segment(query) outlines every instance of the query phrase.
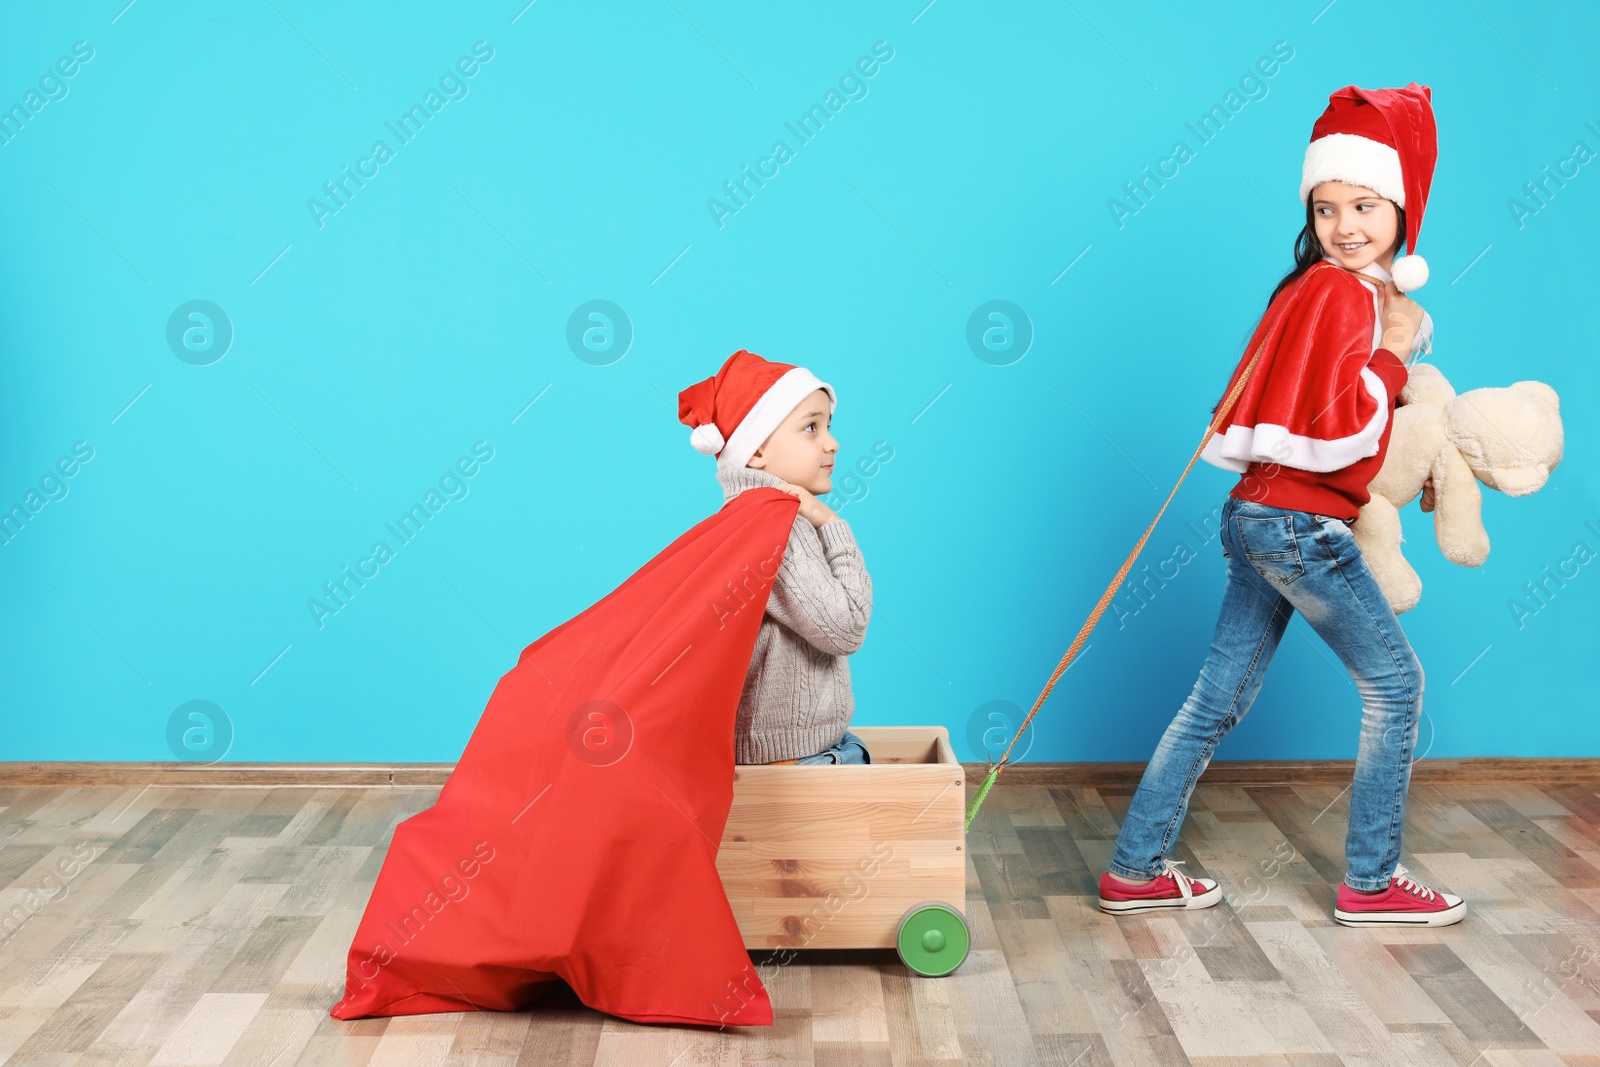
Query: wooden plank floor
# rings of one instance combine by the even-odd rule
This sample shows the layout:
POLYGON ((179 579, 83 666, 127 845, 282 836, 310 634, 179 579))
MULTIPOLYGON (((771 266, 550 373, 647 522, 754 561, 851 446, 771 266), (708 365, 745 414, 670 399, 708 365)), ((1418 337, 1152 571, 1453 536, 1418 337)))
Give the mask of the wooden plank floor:
POLYGON ((1342 929, 1330 920, 1349 796, 1336 786, 1204 786, 1197 793, 1180 852, 1189 873, 1217 876, 1229 891, 1224 905, 1191 915, 1111 919, 1094 909, 1095 881, 1107 858, 1130 791, 999 786, 970 834, 967 909, 975 943, 966 964, 948 979, 916 979, 887 951, 802 953, 769 981, 777 1024, 740 1030, 636 1025, 584 1008, 568 992, 520 1013, 465 1013, 336 1022, 326 1012, 342 993, 342 962, 394 825, 435 801, 437 787, 0 787, 0 1061, 9 1064, 354 1064, 794 1064, 1286 1065, 1600 1067, 1600 795, 1589 785, 1442 784, 1413 787, 1404 862, 1423 878, 1468 897, 1467 921, 1438 931, 1342 929))

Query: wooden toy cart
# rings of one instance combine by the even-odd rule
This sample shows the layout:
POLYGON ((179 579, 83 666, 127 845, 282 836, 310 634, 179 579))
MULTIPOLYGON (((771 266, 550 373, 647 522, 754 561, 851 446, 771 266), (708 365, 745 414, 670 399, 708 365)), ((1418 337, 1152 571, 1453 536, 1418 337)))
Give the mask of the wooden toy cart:
POLYGON ((942 976, 953 972, 967 956, 970 940, 965 918, 965 779, 943 726, 851 726, 871 754, 871 765, 745 765, 736 768, 733 801, 716 863, 747 949, 895 948, 904 962, 919 975, 942 976))

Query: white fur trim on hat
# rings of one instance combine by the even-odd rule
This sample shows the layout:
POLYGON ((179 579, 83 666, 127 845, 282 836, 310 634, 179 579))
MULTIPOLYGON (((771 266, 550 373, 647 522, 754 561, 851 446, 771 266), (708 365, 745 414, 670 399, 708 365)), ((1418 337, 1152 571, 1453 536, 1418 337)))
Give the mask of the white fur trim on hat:
POLYGON ((1403 208, 1406 204, 1400 157, 1396 150, 1384 144, 1359 135, 1335 133, 1317 139, 1309 144, 1305 156, 1299 194, 1302 203, 1307 202, 1312 189, 1323 181, 1338 181, 1369 188, 1403 208))
POLYGON ((831 386, 819 380, 805 367, 793 367, 775 382, 762 396, 736 427, 718 457, 717 467, 744 467, 752 455, 810 393, 820 388, 828 393, 831 411, 836 409, 836 396, 831 386))
POLYGON ((720 431, 713 422, 704 425, 696 426, 691 431, 690 442, 697 452, 707 455, 714 455, 723 448, 725 441, 720 431))

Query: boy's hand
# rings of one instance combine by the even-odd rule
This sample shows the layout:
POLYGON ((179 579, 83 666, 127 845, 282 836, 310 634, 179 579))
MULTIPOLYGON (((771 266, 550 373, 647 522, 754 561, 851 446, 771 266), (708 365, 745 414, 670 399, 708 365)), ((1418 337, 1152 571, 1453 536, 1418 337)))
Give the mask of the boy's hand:
POLYGON ((836 514, 816 497, 803 487, 785 482, 775 488, 797 497, 800 502, 799 513, 812 523, 813 527, 819 527, 827 522, 837 518, 836 514))
POLYGON ((1424 512, 1430 512, 1434 510, 1435 506, 1435 501, 1433 480, 1430 475, 1425 481, 1423 485, 1420 505, 1420 509, 1424 512))

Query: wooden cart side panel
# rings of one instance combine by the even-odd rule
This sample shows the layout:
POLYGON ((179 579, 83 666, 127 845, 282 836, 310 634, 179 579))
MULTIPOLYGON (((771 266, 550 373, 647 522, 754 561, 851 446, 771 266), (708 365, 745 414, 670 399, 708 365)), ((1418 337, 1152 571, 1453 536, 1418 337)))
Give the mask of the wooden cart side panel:
POLYGON ((877 843, 864 854, 805 859, 763 860, 731 848, 718 855, 718 866, 747 948, 863 948, 893 947, 897 923, 908 907, 926 900, 940 900, 964 909, 965 855, 945 845, 877 843))
POLYGON ((910 906, 933 899, 965 912, 965 779, 942 727, 852 727, 873 754, 873 765, 742 766, 737 769, 732 807, 717 858, 719 872, 747 948, 892 948, 899 919, 910 906))

